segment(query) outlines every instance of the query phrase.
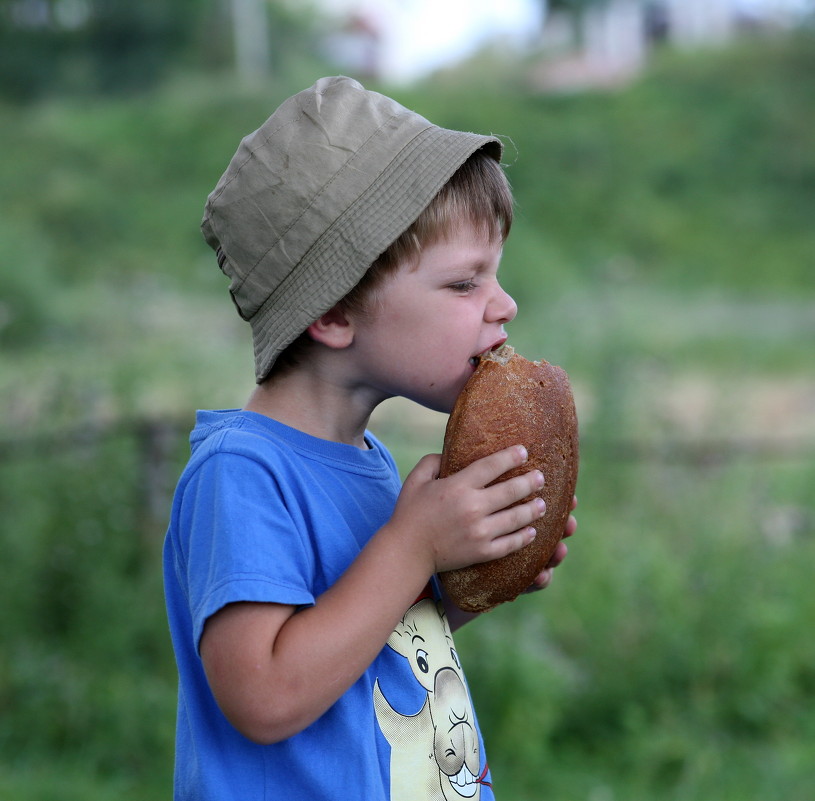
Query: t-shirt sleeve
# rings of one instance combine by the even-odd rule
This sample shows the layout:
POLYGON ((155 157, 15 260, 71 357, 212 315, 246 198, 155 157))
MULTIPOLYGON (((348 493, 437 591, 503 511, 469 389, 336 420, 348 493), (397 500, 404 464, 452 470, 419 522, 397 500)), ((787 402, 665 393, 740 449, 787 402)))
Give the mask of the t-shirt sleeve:
POLYGON ((218 452, 206 459, 195 472, 186 486, 180 516, 180 527, 185 578, 192 618, 194 643, 197 649, 206 619, 230 602, 266 602, 302 606, 315 603, 313 592, 314 556, 306 533, 296 523, 277 480, 268 466, 244 455, 218 452))

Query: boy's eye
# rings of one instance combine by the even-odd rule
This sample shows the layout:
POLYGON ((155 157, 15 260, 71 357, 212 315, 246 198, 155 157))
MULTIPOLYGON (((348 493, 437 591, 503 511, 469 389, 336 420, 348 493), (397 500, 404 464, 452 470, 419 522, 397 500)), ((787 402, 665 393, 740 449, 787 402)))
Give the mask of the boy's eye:
POLYGON ((475 282, 471 280, 466 280, 449 285, 455 291, 464 293, 473 290, 477 286, 475 282))

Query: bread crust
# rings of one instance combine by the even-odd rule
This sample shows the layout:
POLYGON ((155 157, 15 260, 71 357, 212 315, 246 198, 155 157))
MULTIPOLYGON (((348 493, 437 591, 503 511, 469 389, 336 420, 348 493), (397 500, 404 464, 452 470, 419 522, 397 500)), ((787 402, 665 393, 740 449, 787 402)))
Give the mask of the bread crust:
MULTIPOLYGON (((513 348, 506 345, 483 357, 457 400, 446 427, 439 478, 451 475, 474 461, 511 445, 522 444, 528 449, 528 463, 501 476, 501 481, 537 468, 544 473, 545 485, 536 495, 545 499, 546 514, 534 524, 538 534, 531 544, 501 559, 441 573, 439 578, 451 600, 465 612, 482 612, 515 598, 530 587, 535 577, 545 568, 564 532, 576 486, 579 460, 577 418, 569 378, 564 370, 545 361, 532 362, 515 353, 513 348)), ((535 496, 531 495, 518 503, 523 503, 535 496)))

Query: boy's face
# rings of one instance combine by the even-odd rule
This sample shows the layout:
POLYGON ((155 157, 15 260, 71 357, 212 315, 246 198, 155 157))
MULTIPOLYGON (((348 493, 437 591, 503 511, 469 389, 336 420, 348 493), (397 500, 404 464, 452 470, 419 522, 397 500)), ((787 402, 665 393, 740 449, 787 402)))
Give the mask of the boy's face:
POLYGON ((500 241, 488 242, 467 224, 444 239, 425 247, 416 266, 404 266, 388 277, 378 291, 376 309, 370 317, 354 319, 354 359, 363 381, 383 397, 404 396, 432 409, 447 413, 475 368, 476 357, 504 342, 507 337, 502 326, 516 317, 516 303, 499 285, 497 276, 502 250, 500 241))

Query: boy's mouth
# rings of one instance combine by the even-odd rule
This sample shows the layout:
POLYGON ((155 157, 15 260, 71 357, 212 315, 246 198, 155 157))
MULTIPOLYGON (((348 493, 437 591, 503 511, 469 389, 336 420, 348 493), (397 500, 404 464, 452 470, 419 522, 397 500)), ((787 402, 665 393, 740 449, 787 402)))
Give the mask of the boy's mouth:
POLYGON ((474 356, 470 357, 469 361, 472 366, 477 366, 479 363, 482 357, 488 353, 495 351, 499 348, 506 342, 507 338, 505 335, 503 338, 494 343, 479 354, 474 356))

